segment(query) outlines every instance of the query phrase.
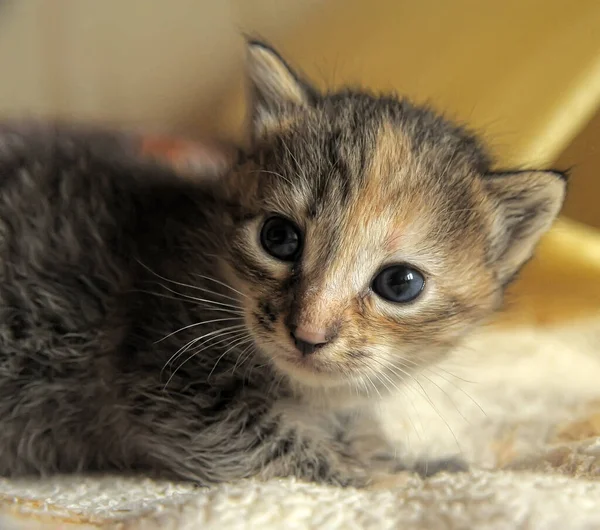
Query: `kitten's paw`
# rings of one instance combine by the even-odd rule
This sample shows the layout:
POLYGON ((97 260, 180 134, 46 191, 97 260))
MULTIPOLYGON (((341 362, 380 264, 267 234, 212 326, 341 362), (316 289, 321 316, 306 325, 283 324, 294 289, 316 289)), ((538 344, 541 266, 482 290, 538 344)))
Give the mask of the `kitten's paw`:
POLYGON ((387 490, 400 488, 404 488, 410 485, 411 481, 415 481, 415 476, 413 472, 406 471, 391 474, 387 473, 381 474, 376 474, 372 476, 369 482, 368 487, 369 490, 387 490))
POLYGON ((411 470, 410 466, 407 466, 398 456, 395 452, 389 451, 384 451, 371 455, 368 464, 371 469, 377 472, 382 472, 392 474, 392 475, 401 472, 411 470))
POLYGON ((372 470, 360 463, 353 460, 345 461, 343 458, 341 463, 332 468, 328 477, 326 477, 326 482, 333 485, 344 487, 363 488, 368 486, 372 480, 372 470))
POLYGON ((465 461, 458 457, 453 457, 429 460, 417 461, 414 465, 407 464, 394 450, 383 450, 369 456, 366 462, 366 467, 373 473, 393 476, 405 472, 409 472, 416 473, 424 478, 432 476, 442 472, 446 472, 455 473, 468 471, 469 467, 465 461))
POLYGON ((469 467, 465 461, 459 458, 452 458, 433 460, 428 460, 419 462, 411 468, 423 478, 430 477, 439 473, 442 472, 456 473, 468 471, 469 467))
POLYGON ((365 473, 366 474, 354 474, 350 475, 346 474, 335 474, 331 476, 327 482, 328 484, 344 488, 352 488, 361 489, 365 488, 370 485, 372 481, 372 477, 365 473))
POLYGON ((365 488, 371 481, 371 470, 361 462, 344 455, 329 454, 321 455, 309 454, 305 458, 283 459, 278 459, 271 462, 257 474, 263 480, 293 476, 301 480, 340 487, 365 488))

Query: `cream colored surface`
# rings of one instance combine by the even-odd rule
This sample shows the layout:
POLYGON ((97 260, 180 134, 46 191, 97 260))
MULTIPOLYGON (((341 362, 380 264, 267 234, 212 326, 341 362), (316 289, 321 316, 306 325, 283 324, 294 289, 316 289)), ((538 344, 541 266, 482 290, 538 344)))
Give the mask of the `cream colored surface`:
MULTIPOLYGON (((558 0, 508 0, 499 4, 472 0, 410 2, 403 0, 314 0, 150 1, 33 0, 5 5, 0 12, 0 116, 38 115, 90 120, 240 138, 243 115, 241 81, 242 43, 237 30, 262 33, 323 87, 357 82, 376 90, 391 88, 420 100, 431 100, 448 114, 484 130, 504 165, 551 164, 596 112, 600 98, 600 3, 590 0, 571 3, 558 0)), ((406 476, 377 492, 353 492, 286 481, 229 485, 199 492, 188 485, 111 478, 0 482, 0 528, 64 527, 75 522, 98 528, 121 519, 124 528, 318 528, 599 528, 600 482, 598 411, 600 387, 600 235, 591 229, 562 220, 544 241, 537 256, 513 287, 506 312, 459 350, 445 371, 424 372, 421 383, 431 398, 423 398, 421 386, 409 389, 382 409, 388 428, 407 454, 432 456, 458 450, 483 471, 422 481, 406 476), (515 475, 498 469, 508 466, 529 470, 515 475)), ((580 186, 581 202, 568 205, 571 210, 598 207, 580 186)))

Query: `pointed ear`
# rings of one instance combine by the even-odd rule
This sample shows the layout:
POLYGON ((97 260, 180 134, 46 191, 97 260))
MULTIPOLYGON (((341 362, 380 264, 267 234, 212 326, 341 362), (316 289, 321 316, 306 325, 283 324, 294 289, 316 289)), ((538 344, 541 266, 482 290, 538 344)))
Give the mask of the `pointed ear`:
POLYGON ((566 175, 556 171, 522 171, 509 173, 510 172, 493 173, 484 177, 484 183, 495 206, 493 222, 492 255, 498 269, 499 278, 504 284, 508 283, 531 257, 540 238, 550 227, 561 209, 566 193, 566 175))
POLYGON ((263 135, 270 132, 280 126, 284 120, 284 115, 291 110, 298 109, 310 105, 316 97, 317 92, 307 83, 301 80, 299 76, 294 72, 274 49, 259 41, 248 41, 248 71, 251 87, 251 113, 253 133, 254 137, 263 135))

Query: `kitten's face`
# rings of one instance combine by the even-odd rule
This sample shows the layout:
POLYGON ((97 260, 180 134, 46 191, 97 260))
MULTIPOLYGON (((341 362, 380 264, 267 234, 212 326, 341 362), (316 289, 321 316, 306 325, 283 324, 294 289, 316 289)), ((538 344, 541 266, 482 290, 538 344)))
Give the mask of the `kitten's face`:
POLYGON ((462 130, 424 110, 401 101, 355 93, 321 96, 299 81, 272 51, 260 45, 251 46, 251 65, 256 92, 254 156, 226 178, 226 186, 237 211, 227 238, 227 267, 232 282, 242 293, 247 326, 262 352, 271 359, 276 367, 296 381, 313 386, 351 386, 366 393, 390 390, 418 368, 437 360, 472 326, 493 311, 501 301, 503 287, 525 261, 542 232, 546 230, 560 207, 565 186, 554 173, 528 173, 526 178, 486 175, 489 163, 476 141, 462 130))

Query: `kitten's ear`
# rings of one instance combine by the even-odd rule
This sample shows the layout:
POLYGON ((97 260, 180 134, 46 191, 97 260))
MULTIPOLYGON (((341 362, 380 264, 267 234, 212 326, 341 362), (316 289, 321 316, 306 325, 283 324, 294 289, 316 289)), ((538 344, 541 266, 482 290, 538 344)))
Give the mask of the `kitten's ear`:
POLYGON ((307 83, 302 80, 289 66, 276 51, 264 43, 257 41, 248 41, 248 71, 251 87, 251 112, 253 132, 254 137, 270 132, 281 126, 284 115, 291 110, 295 110, 310 105, 316 97, 317 92, 307 83))
POLYGON ((541 237, 550 227, 560 211, 566 192, 566 175, 555 171, 522 171, 511 173, 492 173, 484 177, 484 182, 495 205, 492 246, 493 258, 498 268, 499 278, 503 283, 508 283, 532 255, 535 247, 541 237))

